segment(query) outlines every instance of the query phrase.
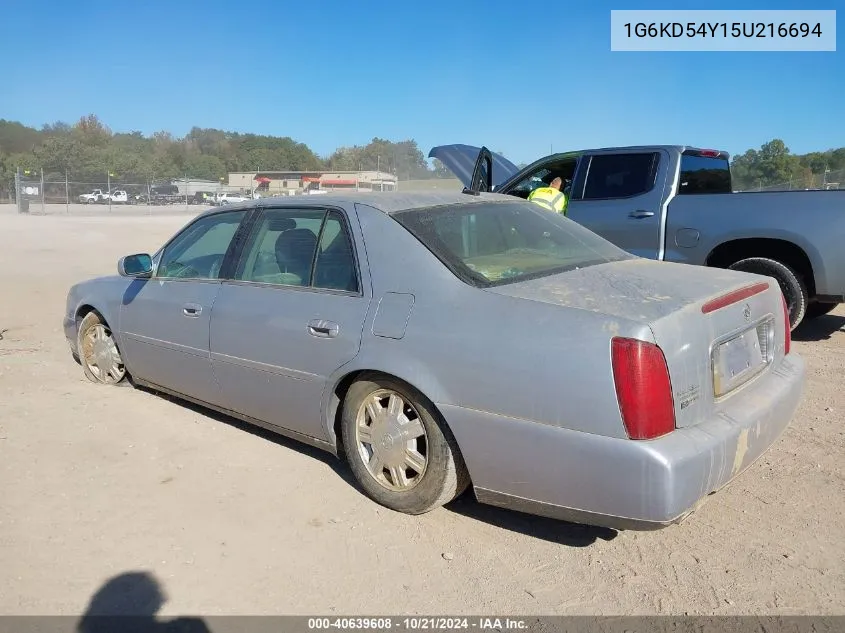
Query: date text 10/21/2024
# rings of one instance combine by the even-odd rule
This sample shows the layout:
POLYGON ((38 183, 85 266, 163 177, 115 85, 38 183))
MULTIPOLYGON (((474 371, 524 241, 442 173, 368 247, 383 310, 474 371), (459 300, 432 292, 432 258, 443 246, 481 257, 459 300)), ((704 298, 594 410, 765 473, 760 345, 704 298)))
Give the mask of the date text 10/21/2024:
POLYGON ((393 618, 389 617, 369 618, 359 618, 317 617, 308 618, 308 630, 350 629, 380 631, 397 630, 472 630, 489 631, 524 630, 528 628, 528 623, 522 619, 494 617, 435 617, 418 616, 412 617, 393 618))

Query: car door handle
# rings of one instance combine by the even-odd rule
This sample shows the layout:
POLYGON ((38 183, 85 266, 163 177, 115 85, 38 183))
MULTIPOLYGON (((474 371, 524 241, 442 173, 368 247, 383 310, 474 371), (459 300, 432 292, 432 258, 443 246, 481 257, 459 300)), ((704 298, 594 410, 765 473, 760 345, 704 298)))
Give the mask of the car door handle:
POLYGON ((183 307, 183 314, 188 317, 197 317, 201 314, 202 310, 202 306, 195 304, 185 304, 183 307))
POLYGON ((651 217, 655 215, 653 211, 640 210, 636 210, 629 213, 628 216, 630 218, 639 219, 644 218, 651 217))
POLYGON ((313 320, 308 323, 308 331, 312 336, 330 338, 336 337, 339 331, 339 325, 333 322, 325 320, 313 320))

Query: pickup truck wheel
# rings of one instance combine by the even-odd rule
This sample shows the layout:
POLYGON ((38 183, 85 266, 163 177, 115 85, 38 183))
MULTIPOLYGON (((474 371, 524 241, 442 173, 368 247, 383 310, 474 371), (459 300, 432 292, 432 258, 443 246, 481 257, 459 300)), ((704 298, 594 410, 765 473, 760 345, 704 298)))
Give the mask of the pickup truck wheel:
POLYGON ((804 316, 804 320, 814 319, 828 314, 841 304, 837 303, 817 302, 813 302, 808 305, 804 316))
POLYGON ((769 258, 755 257, 741 260, 729 266, 730 269, 773 277, 778 283, 786 300, 790 321, 790 327, 793 331, 803 320, 807 309, 808 301, 808 291, 802 278, 791 268, 781 262, 769 258))
POLYGON ((347 461, 358 483, 372 500, 395 511, 413 515, 421 514, 437 508, 459 496, 469 484, 469 476, 455 439, 445 422, 427 398, 415 390, 389 377, 373 374, 360 377, 350 388, 344 400, 341 418, 342 439, 347 461))

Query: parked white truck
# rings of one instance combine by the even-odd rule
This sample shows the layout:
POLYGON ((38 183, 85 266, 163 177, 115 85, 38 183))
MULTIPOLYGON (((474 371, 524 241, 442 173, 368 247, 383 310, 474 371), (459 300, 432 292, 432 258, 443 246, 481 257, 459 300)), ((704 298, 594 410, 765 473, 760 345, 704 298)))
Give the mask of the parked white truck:
POLYGON ((793 330, 803 321, 827 314, 845 299, 845 190, 813 190, 733 193, 728 153, 685 146, 637 146, 575 151, 547 156, 521 169, 507 159, 486 149, 465 145, 447 145, 433 148, 428 157, 437 158, 463 182, 467 192, 490 191, 527 198, 534 188, 547 185, 557 176, 567 183, 568 203, 567 216, 631 253, 645 258, 740 270, 767 275, 777 280, 786 299, 793 330))
POLYGON ((110 193, 105 192, 100 189, 94 189, 92 192, 79 195, 79 201, 86 204, 105 203, 111 202, 117 204, 125 204, 129 201, 129 197, 126 191, 122 190, 114 190, 110 193))

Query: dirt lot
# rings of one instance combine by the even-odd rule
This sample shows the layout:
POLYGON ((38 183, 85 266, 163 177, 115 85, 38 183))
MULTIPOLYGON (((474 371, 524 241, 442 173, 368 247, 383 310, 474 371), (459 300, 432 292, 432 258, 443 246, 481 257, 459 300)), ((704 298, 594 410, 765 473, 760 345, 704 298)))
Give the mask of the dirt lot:
POLYGON ((576 526, 480 506, 468 494, 449 507, 416 518, 393 513, 370 502, 353 486, 350 474, 329 455, 140 390, 99 387, 86 381, 68 351, 60 328, 66 291, 75 280, 114 272, 119 255, 156 248, 191 216, 169 209, 72 210, 66 218, 63 205, 46 216, 18 216, 10 206, 0 210, 0 430, 0 614, 80 614, 106 580, 128 572, 147 571, 160 582, 168 598, 161 614, 404 613, 505 614, 845 614, 845 480, 843 472, 845 393, 842 378, 845 361, 845 309, 796 332, 794 348, 808 360, 809 378, 804 400, 790 429, 769 453, 682 525, 651 533, 619 533, 576 526))

